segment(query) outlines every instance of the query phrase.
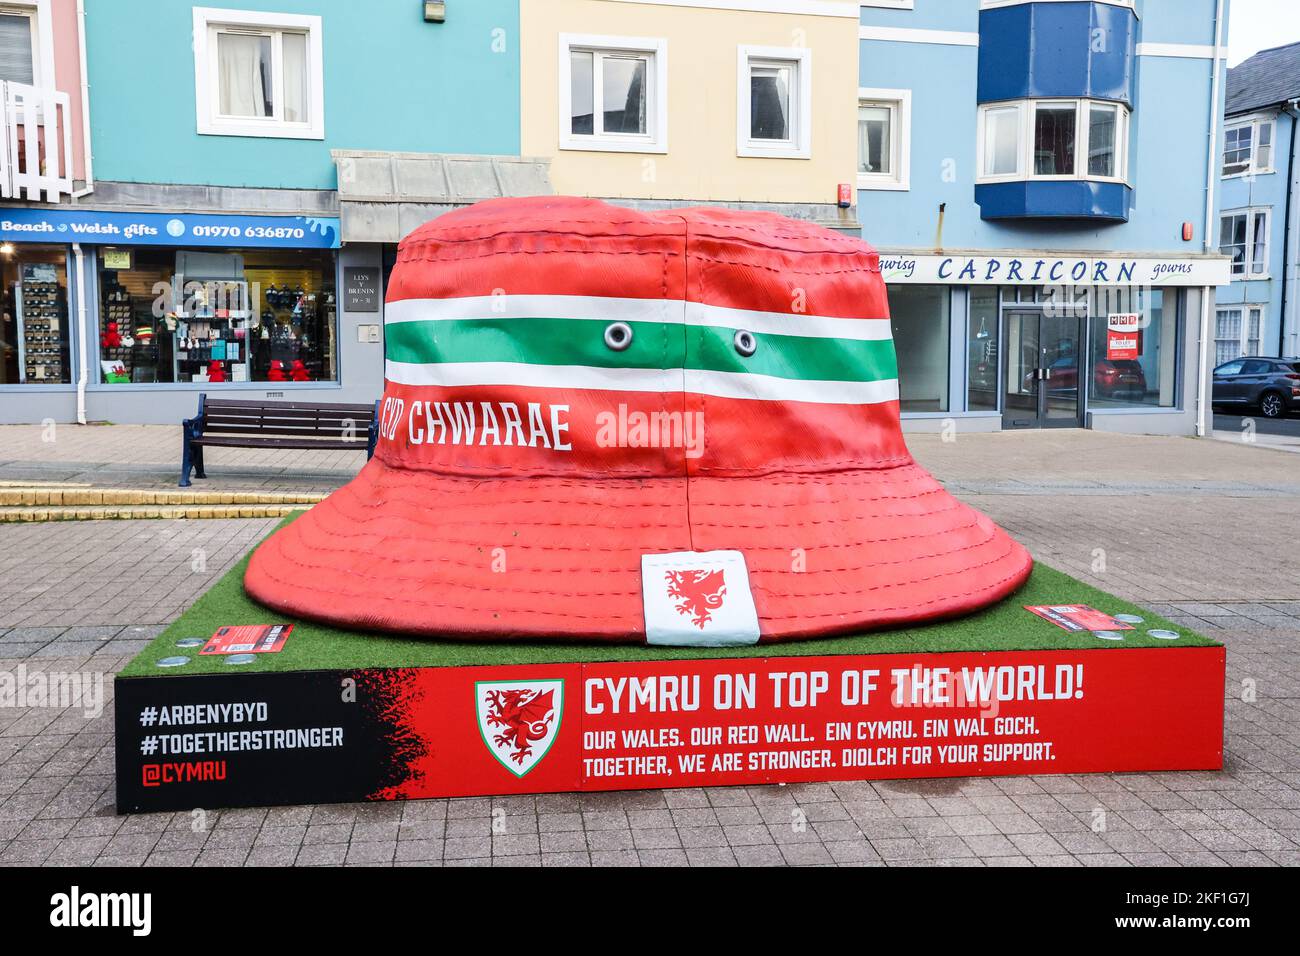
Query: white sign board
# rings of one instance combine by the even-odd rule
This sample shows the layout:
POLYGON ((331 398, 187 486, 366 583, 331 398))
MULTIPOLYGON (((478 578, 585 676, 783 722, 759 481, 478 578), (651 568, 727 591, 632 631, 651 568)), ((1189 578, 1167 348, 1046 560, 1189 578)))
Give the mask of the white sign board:
POLYGON ((1226 285, 1231 281, 1230 261, 1227 257, 1211 256, 1176 258, 1141 258, 1074 256, 1055 257, 1032 254, 994 256, 962 254, 940 255, 881 252, 880 257, 882 275, 887 283, 904 284, 1079 286, 1181 286, 1200 287, 1226 285))

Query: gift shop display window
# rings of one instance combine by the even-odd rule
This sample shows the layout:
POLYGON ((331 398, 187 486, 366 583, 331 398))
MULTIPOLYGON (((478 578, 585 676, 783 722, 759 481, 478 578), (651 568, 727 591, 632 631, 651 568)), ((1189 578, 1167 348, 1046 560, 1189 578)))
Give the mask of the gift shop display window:
POLYGON ((330 252, 250 249, 223 251, 162 248, 105 248, 100 250, 99 277, 101 381, 111 384, 167 382, 213 385, 254 382, 332 382, 337 380, 337 316, 334 255, 330 252))
POLYGON ((0 247, 0 273, 3 283, 3 293, 0 305, 0 385, 70 384, 70 369, 66 247, 3 243, 0 247))

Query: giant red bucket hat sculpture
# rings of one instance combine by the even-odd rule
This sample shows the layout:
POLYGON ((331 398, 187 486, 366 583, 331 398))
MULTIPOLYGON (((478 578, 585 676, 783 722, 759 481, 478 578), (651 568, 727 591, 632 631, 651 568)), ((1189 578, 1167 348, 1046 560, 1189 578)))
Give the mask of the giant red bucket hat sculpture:
POLYGON ((878 255, 862 241, 771 214, 700 208, 643 213, 588 200, 541 197, 486 202, 437 218, 402 242, 385 304, 386 381, 376 453, 356 478, 260 545, 244 581, 254 599, 281 612, 357 629, 472 640, 514 639, 720 645, 810 638, 965 615, 999 600, 1023 584, 1032 566, 1027 551, 985 516, 952 498, 908 453, 900 429, 896 360, 878 255))

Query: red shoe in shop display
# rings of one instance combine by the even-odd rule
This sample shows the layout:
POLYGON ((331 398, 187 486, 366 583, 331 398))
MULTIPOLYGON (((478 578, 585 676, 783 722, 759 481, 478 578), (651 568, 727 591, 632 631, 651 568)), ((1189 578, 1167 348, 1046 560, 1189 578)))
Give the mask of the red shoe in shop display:
POLYGON ((210 362, 208 369, 208 381, 211 383, 223 383, 227 381, 226 374, 223 363, 215 360, 210 362))
POLYGON ((285 373, 283 363, 277 360, 273 360, 270 364, 267 376, 267 381, 280 382, 286 381, 285 373))
POLYGON ((304 382, 311 381, 310 373, 301 360, 295 360, 291 363, 290 372, 290 376, 293 381, 304 382))

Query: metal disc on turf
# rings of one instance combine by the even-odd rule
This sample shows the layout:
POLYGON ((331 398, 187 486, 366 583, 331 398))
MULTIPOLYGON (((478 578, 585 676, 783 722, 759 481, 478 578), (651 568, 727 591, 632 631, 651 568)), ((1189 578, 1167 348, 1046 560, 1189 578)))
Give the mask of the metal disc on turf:
POLYGON ((238 654, 227 657, 226 664, 235 666, 253 663, 256 659, 255 655, 251 654, 238 654))
POLYGON ((1146 632, 1151 637, 1163 640, 1174 640, 1179 639, 1181 635, 1174 631, 1163 629, 1151 629, 1146 632))
POLYGON ((1144 622, 1144 618, 1140 616, 1131 614, 1116 614, 1112 616, 1118 621, 1129 624, 1139 624, 1144 622))
POLYGON ((183 666, 189 662, 191 658, 184 656, 171 656, 158 660, 156 666, 165 668, 183 666))
POLYGON ((1097 631, 1092 633, 1099 639, 1111 641, 1121 641, 1124 639, 1124 635, 1120 632, 1112 631, 1097 631))
POLYGON ((206 639, 195 637, 188 637, 180 639, 176 642, 176 646, 182 648, 190 648, 202 646, 206 643, 206 639))

